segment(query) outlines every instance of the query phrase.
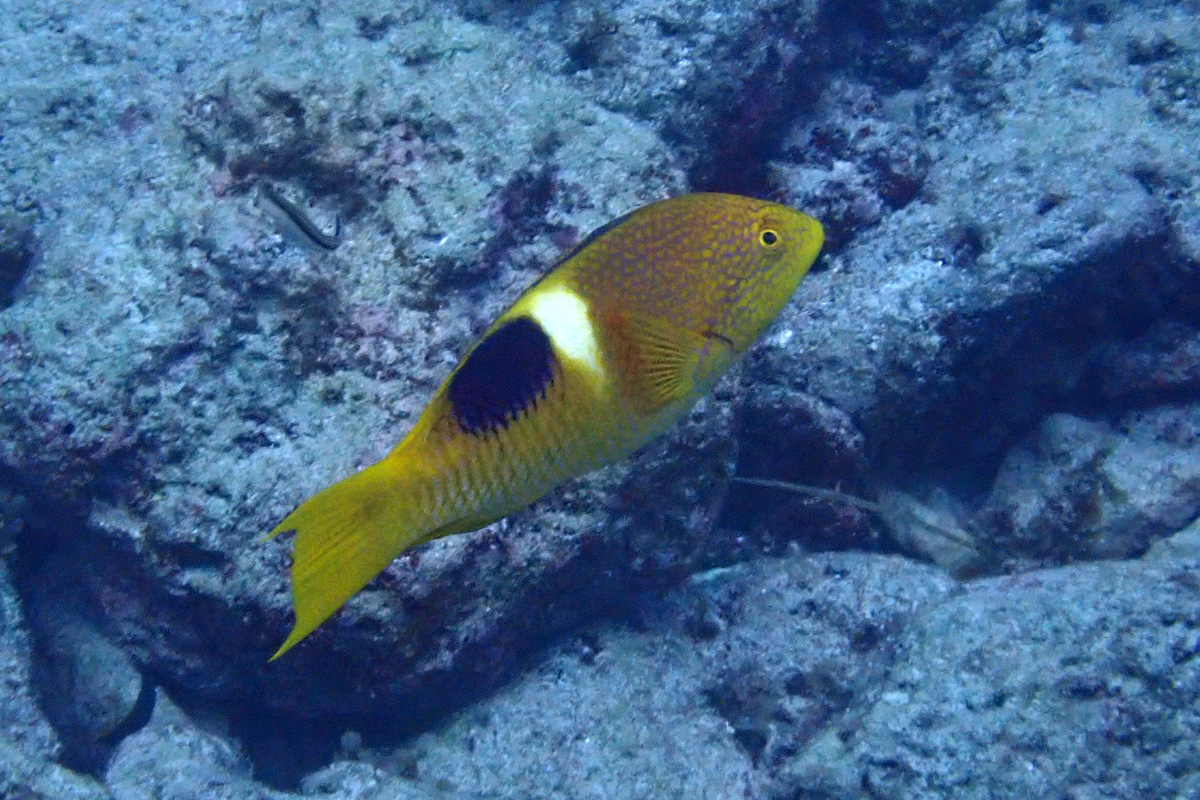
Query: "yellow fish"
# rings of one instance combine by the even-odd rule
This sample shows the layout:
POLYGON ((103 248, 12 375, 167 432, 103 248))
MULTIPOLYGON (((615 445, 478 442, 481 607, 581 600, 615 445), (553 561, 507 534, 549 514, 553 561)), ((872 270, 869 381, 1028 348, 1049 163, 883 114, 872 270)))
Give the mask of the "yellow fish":
POLYGON ((282 655, 329 617, 404 550, 442 536, 475 530, 525 507, 562 482, 623 458, 664 432, 703 396, 779 314, 816 258, 823 243, 823 229, 815 219, 778 204, 733 195, 701 193, 661 201, 637 209, 592 233, 503 313, 452 371, 408 434, 384 459, 311 497, 280 522, 270 535, 297 530, 291 571, 295 626, 272 659, 282 655))

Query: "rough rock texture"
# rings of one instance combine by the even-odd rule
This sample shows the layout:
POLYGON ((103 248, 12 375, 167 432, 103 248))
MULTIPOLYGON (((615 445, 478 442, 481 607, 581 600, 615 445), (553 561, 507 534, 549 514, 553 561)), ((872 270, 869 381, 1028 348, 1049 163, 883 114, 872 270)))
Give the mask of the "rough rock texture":
MULTIPOLYGON (((1178 545, 1149 562, 1101 562, 959 585, 936 570, 898 558, 847 554, 766 560, 702 574, 641 611, 639 628, 605 626, 582 631, 505 689, 400 748, 347 731, 331 765, 305 778, 297 789, 304 796, 473 800, 506 798, 713 797, 811 798, 1056 796, 1129 798, 1188 795, 1200 773, 1194 708, 1199 698, 1200 589, 1192 575, 1199 564, 1178 545)), ((272 764, 248 762, 218 716, 191 717, 160 694, 151 723, 121 744, 104 779, 117 800, 205 796, 281 800, 299 795, 265 788, 249 777, 272 764)))
MULTIPOLYGON (((911 92, 881 95, 874 89, 831 88, 828 103, 867 103, 868 116, 845 114, 800 121, 792 139, 811 145, 796 152, 816 160, 777 161, 778 179, 796 205, 878 208, 879 188, 899 162, 872 157, 905 129, 914 132, 931 165, 909 202, 855 235, 825 273, 812 277, 751 363, 752 408, 787 405, 789 393, 809 393, 845 411, 865 436, 868 459, 896 481, 927 481, 939 472, 959 490, 980 491, 1015 436, 1051 411, 1095 402, 1095 387, 1109 381, 1102 369, 1119 365, 1099 355, 1144 334, 1163 317, 1192 330, 1200 269, 1181 240, 1195 210, 1194 116, 1186 96, 1163 112, 1150 75, 1166 64, 1129 56, 1129 38, 1159 28, 1184 52, 1200 42, 1196 18, 1172 7, 1159 12, 1123 10, 1104 23, 1084 23, 1006 3, 940 57, 927 82, 911 92)), ((806 482, 805 465, 799 461, 777 476, 806 482)), ((873 219, 851 210, 846 213, 855 221, 873 219)))
POLYGON ((957 585, 932 570, 889 558, 843 555, 764 561, 697 577, 666 599, 641 632, 609 628, 584 634, 502 692, 401 749, 367 748, 358 757, 384 771, 473 796, 564 798, 738 796, 779 798, 964 797, 1189 797, 1200 774, 1195 708, 1200 690, 1200 587, 1192 576, 1198 563, 1172 555, 1152 563, 1106 561, 957 585))
POLYGON ((63 767, 47 759, 31 757, 0 743, 0 796, 20 800, 113 800, 113 795, 97 781, 63 767))
POLYGON ((1200 791, 1197 702, 1200 694, 1200 586, 1195 579, 1195 560, 1162 563, 1112 562, 1068 567, 982 581, 928 613, 901 636, 899 660, 872 703, 850 728, 827 731, 778 772, 776 796, 790 798, 867 797, 916 798, 1072 797, 1097 798, 1190 797, 1200 791))
POLYGON ((1152 404, 1193 397, 1200 393, 1200 329, 1177 320, 1167 320, 1154 325, 1143 335, 1130 342, 1112 346, 1098 354, 1095 372, 1099 378, 1101 399, 1119 404, 1152 404))
POLYGON ((22 610, 16 592, 9 579, 9 570, 6 562, 0 560, 0 684, 3 701, 0 705, 0 741, 4 746, 31 757, 54 758, 60 746, 56 734, 45 718, 34 697, 30 678, 31 648, 22 610))
MULTIPOLYGON (((111 796, 100 784, 53 763, 62 750, 59 738, 37 703, 31 678, 32 649, 19 600, 11 583, 6 552, 0 563, 0 797, 24 800, 105 800, 111 796)), ((7 510, 16 505, 15 498, 0 495, 0 506, 7 510)))
POLYGON ((34 246, 33 221, 29 216, 14 212, 0 216, 0 309, 10 305, 24 275, 34 259, 34 246))
POLYGON ((154 712, 146 726, 120 744, 105 773, 105 782, 116 800, 182 800, 201 796, 229 800, 274 800, 293 796, 267 789, 253 780, 248 762, 228 737, 206 729, 189 718, 161 692, 156 699, 154 712))
POLYGON ((1060 414, 1045 419, 1034 437, 1009 453, 986 504, 973 519, 979 534, 997 554, 1010 561, 1025 559, 1046 563, 1141 555, 1153 541, 1181 529, 1200 515, 1200 408, 1193 406, 1166 406, 1125 416, 1111 425, 1060 414))
POLYGON ((905 207, 916 198, 926 182, 931 164, 929 142, 918 134, 913 111, 913 91, 885 98, 870 85, 843 79, 833 80, 822 92, 813 109, 791 128, 782 147, 782 159, 773 165, 775 179, 801 207, 808 209, 825 224, 830 249, 837 250, 849 239, 881 221, 886 213, 905 207))
POLYGON ((160 690, 155 701, 155 710, 146 726, 120 743, 103 776, 114 800, 190 800, 201 797, 217 800, 284 800, 313 796, 346 800, 467 800, 434 787, 422 787, 419 783, 390 775, 368 764, 352 761, 337 761, 305 777, 295 793, 268 788, 255 778, 253 765, 228 730, 227 721, 215 714, 187 714, 160 690))
POLYGON ((151 709, 152 696, 141 675, 126 652, 108 640, 82 610, 71 602, 72 595, 43 573, 33 579, 41 584, 28 589, 29 626, 34 638, 32 679, 42 708, 62 740, 61 762, 77 770, 93 772, 102 767, 116 742, 145 723, 151 709), (56 590, 42 595, 42 590, 51 587, 56 590))
POLYGON ((836 555, 760 562, 698 575, 645 616, 646 631, 640 634, 617 628, 590 632, 553 655, 514 686, 400 750, 367 752, 363 757, 380 766, 474 796, 477 791, 499 798, 537 797, 578 800, 607 798, 760 797, 773 766, 843 715, 851 699, 871 695, 892 661, 897 638, 920 610, 954 593, 956 584, 937 571, 896 558, 836 555))
POLYGON ((811 107, 831 72, 850 70, 892 88, 919 86, 933 66, 938 50, 959 38, 966 26, 994 4, 994 0, 947 3, 913 0, 871 2, 758 0, 716 3, 699 0, 594 0, 590 2, 505 4, 464 0, 459 4, 468 15, 511 27, 538 51, 538 65, 546 71, 564 73, 578 89, 607 108, 651 123, 680 154, 696 188, 759 193, 766 189, 767 173, 763 159, 782 147, 791 119, 811 107))
POLYGON ((1144 557, 1145 561, 1180 562, 1187 562, 1200 560, 1200 518, 1187 527, 1169 537, 1159 540, 1149 549, 1144 557))

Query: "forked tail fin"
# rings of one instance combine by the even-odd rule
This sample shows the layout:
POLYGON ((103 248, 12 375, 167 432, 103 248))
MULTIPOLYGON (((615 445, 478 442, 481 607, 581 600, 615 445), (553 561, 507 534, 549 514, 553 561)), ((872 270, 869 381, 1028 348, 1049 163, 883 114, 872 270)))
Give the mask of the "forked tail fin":
POLYGON ((275 527, 267 538, 288 530, 296 530, 291 573, 295 624, 287 638, 271 658, 276 659, 309 634, 381 571, 406 548, 422 541, 427 531, 419 527, 419 515, 412 507, 414 498, 401 474, 400 462, 389 458, 367 468, 309 498, 275 527))

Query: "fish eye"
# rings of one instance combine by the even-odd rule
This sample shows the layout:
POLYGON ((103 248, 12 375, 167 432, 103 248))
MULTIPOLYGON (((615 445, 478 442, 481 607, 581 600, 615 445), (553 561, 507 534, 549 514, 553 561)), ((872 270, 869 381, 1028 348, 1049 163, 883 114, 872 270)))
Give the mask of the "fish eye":
POLYGON ((762 245, 767 247, 771 247, 775 245, 780 241, 780 237, 776 231, 770 229, 766 229, 760 232, 759 240, 762 245))

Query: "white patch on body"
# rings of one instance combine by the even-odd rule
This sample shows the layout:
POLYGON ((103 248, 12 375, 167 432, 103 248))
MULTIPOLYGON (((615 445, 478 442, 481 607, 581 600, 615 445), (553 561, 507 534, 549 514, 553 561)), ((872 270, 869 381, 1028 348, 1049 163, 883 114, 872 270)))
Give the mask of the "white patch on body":
POLYGON ((531 299, 530 314, 551 340, 560 356, 568 358, 584 366, 598 376, 604 376, 599 347, 586 302, 577 295, 565 289, 557 288, 545 291, 531 299))

